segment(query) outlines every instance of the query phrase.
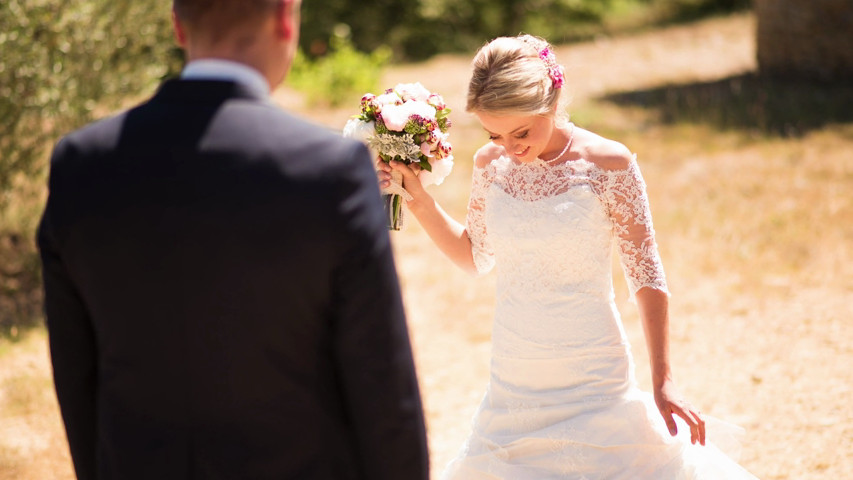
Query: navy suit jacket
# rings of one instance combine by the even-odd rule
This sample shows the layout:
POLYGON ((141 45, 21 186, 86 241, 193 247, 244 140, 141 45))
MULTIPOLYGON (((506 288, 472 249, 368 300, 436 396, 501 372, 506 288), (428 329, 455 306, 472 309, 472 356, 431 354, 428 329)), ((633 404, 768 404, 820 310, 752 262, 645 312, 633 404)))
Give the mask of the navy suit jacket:
POLYGON ((37 236, 44 273, 46 315, 56 389, 77 475, 81 479, 339 479, 404 480, 429 478, 424 422, 398 283, 372 161, 364 145, 295 118, 235 82, 174 80, 166 82, 152 99, 120 115, 92 124, 63 138, 54 149, 49 183, 50 193, 37 236))

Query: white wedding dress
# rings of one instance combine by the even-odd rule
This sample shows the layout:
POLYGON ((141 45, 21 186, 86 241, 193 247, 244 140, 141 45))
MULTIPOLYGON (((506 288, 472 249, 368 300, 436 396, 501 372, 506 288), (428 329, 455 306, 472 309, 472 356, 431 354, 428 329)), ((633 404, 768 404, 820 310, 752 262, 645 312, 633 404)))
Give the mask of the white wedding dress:
POLYGON ((525 165, 503 156, 483 168, 475 167, 467 223, 477 269, 484 273, 497 264, 496 308, 492 336, 492 353, 490 379, 486 394, 475 415, 472 432, 459 457, 449 464, 443 478, 457 480, 504 479, 508 480, 593 479, 619 480, 755 479, 718 448, 712 431, 707 446, 691 445, 687 426, 679 420, 679 436, 670 436, 651 395, 637 389, 630 347, 615 306, 611 269, 612 244, 616 246, 632 294, 644 287, 668 291, 657 251, 644 184, 636 161, 606 169, 581 159, 552 166, 539 159, 525 165))

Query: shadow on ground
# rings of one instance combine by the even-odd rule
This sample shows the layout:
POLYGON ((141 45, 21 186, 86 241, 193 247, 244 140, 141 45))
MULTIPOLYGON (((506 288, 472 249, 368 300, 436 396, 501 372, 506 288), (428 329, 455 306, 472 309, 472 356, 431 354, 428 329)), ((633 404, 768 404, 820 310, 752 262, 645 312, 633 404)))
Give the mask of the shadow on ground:
POLYGON ((811 131, 832 124, 853 122, 853 82, 822 82, 805 79, 787 79, 764 77, 752 72, 715 81, 663 86, 650 89, 610 94, 599 99, 627 107, 639 107, 659 112, 660 121, 666 124, 675 124, 684 122, 709 124, 720 129, 737 129, 757 132, 772 136, 799 137, 811 131))

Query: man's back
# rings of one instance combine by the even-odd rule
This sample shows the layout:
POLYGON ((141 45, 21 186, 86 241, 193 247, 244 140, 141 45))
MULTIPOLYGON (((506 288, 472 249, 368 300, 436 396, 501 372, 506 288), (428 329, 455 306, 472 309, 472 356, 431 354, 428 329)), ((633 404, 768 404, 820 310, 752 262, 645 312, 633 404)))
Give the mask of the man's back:
POLYGON ((45 265, 46 303, 57 388, 77 469, 83 478, 96 463, 102 478, 387 478, 418 477, 426 473, 423 423, 399 292, 373 171, 363 147, 294 119, 234 82, 172 81, 145 105, 67 137, 56 149, 51 174, 51 197, 38 235, 45 265))

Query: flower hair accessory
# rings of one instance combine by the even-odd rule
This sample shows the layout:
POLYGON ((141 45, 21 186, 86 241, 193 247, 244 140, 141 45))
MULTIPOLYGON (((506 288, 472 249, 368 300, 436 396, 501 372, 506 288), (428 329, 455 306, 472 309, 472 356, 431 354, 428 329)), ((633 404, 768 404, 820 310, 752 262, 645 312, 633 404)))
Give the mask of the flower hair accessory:
POLYGON ((538 51, 539 58, 544 62, 546 67, 548 70, 548 74, 552 81, 554 89, 558 89, 562 87, 564 83, 564 78, 563 67, 557 63, 554 53, 547 47, 546 47, 538 51))

